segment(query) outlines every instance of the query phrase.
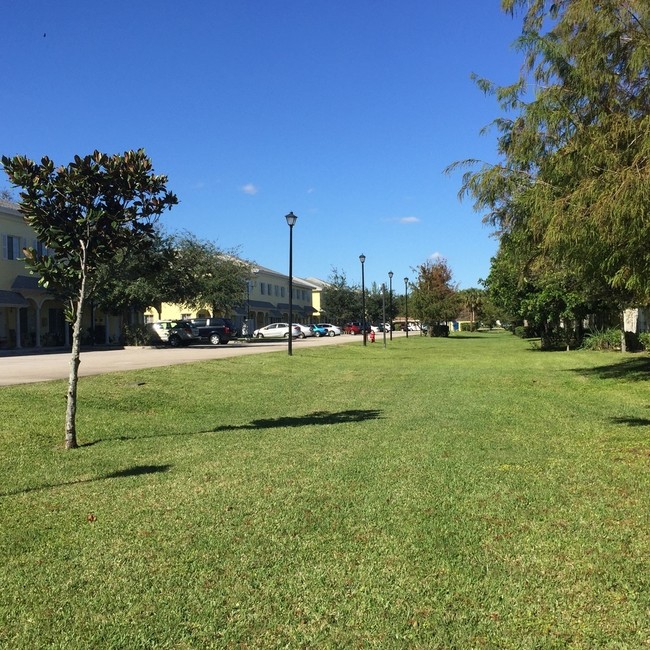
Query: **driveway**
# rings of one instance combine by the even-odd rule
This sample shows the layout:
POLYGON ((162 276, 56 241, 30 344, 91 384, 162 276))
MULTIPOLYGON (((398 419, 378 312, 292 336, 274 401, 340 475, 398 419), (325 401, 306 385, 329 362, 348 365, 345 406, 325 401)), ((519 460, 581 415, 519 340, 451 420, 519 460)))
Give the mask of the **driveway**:
MULTIPOLYGON (((194 345, 180 348, 162 347, 134 347, 107 349, 103 348, 82 350, 78 376, 87 376, 119 371, 165 366, 244 355, 287 351, 287 340, 270 341, 262 342, 232 342, 226 345, 213 346, 209 345, 194 345)), ((34 353, 22 354, 13 351, 0 354, 0 386, 64 379, 69 375, 70 351, 62 352, 35 354, 34 353)), ((292 347, 295 354, 310 347, 348 343, 362 344, 362 337, 358 336, 343 335, 334 337, 309 338, 293 341, 292 347)), ((375 345, 381 344, 382 338, 378 335, 375 345)), ((393 336, 399 336, 403 333, 394 332, 393 336)))

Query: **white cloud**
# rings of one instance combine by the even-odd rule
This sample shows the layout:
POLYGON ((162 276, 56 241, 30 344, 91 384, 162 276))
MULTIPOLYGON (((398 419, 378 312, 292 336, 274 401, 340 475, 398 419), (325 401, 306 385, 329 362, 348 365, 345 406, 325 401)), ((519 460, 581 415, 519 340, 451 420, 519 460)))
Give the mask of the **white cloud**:
POLYGON ((258 189, 255 185, 251 183, 247 183, 241 187, 241 190, 245 193, 249 195, 254 195, 258 193, 258 189))
POLYGON ((404 224, 419 223, 420 219, 414 216, 409 216, 405 217, 397 217, 383 218, 382 221, 389 223, 400 223, 404 224))
POLYGON ((442 255, 440 252, 436 251, 428 256, 428 259, 433 260, 442 259, 443 256, 442 255))

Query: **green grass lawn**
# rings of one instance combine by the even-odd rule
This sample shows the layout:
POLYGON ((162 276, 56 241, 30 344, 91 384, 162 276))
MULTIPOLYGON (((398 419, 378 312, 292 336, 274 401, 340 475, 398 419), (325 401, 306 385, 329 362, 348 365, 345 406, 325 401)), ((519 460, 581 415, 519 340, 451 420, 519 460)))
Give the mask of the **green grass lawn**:
POLYGON ((80 450, 62 450, 66 382, 0 388, 0 648, 252 648, 637 649, 650 647, 650 360, 648 356, 587 352, 540 353, 510 334, 492 333, 432 339, 413 336, 362 347, 361 342, 247 357, 80 379, 78 426, 80 450))

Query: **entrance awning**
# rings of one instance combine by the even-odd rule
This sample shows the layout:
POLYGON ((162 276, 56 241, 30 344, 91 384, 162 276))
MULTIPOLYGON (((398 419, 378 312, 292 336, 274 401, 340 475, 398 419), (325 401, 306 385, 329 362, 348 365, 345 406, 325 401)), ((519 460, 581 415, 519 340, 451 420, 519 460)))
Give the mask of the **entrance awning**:
POLYGON ((29 304, 27 300, 20 294, 16 292, 4 290, 0 290, 0 307, 9 307, 18 308, 27 307, 29 304))

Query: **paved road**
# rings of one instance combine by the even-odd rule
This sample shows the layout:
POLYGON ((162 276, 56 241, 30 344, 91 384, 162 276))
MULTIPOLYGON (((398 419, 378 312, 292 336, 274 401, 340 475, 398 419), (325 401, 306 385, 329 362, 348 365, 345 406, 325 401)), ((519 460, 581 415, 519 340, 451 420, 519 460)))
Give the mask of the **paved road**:
MULTIPOLYGON (((227 345, 195 345, 179 348, 159 347, 135 347, 108 349, 82 350, 79 376, 86 376, 118 371, 155 367, 160 367, 204 360, 227 358, 242 355, 275 352, 287 352, 287 342, 278 340, 261 342, 232 342, 227 345)), ((14 351, 0 355, 0 386, 17 384, 30 383, 67 378, 69 373, 70 352, 64 352, 37 354, 19 354, 14 351)), ((336 337, 309 338, 292 342, 295 353, 310 347, 346 343, 355 343, 362 346, 362 336, 341 335, 336 337)), ((376 344, 381 344, 382 338, 378 335, 376 344)), ((393 337, 404 335, 399 332, 394 332, 393 337)))

